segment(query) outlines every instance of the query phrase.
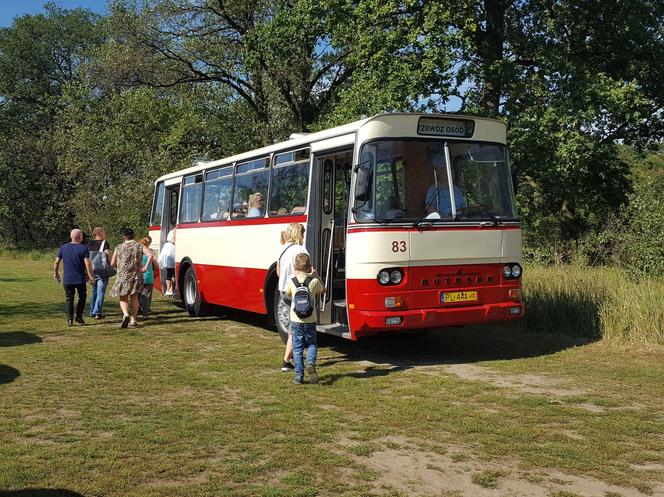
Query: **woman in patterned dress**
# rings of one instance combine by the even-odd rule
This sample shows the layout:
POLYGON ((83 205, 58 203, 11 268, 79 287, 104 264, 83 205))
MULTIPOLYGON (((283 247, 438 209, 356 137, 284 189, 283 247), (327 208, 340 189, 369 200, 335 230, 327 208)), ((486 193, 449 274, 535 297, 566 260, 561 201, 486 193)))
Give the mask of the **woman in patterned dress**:
POLYGON ((111 260, 111 265, 117 268, 117 275, 111 291, 111 295, 120 297, 120 307, 123 313, 121 328, 127 328, 127 326, 137 326, 137 317, 139 301, 139 297, 143 288, 143 274, 152 264, 153 256, 152 252, 134 239, 134 231, 130 228, 124 228, 121 232, 124 242, 116 247, 111 260), (144 253, 148 258, 144 267, 142 263, 144 253))

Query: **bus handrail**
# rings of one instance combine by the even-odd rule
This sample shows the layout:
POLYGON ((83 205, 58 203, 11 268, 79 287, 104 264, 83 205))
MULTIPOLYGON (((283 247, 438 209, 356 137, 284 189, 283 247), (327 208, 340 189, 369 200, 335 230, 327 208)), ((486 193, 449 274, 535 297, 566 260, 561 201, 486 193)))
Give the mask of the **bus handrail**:
POLYGON ((333 217, 330 221, 330 232, 328 252, 328 260, 326 264, 326 278, 325 284, 326 292, 323 296, 321 308, 321 312, 325 312, 327 297, 326 299, 326 295, 332 295, 328 292, 330 292, 329 284, 331 272, 331 264, 332 260, 333 248, 334 235, 335 221, 333 217))

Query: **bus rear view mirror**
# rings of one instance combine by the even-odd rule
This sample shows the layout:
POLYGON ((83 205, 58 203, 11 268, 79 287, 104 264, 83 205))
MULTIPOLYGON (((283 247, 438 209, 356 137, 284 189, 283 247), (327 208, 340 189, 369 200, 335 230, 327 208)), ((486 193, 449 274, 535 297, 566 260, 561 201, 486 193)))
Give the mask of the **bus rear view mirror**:
POLYGON ((371 178, 372 172, 371 168, 365 165, 358 165, 355 169, 356 174, 355 193, 355 200, 365 202, 369 200, 370 192, 371 178))

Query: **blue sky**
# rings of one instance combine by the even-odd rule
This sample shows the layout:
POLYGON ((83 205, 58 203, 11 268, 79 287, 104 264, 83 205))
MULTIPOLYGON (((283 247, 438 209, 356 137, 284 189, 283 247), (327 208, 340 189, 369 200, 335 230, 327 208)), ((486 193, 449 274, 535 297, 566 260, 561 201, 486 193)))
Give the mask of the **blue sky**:
MULTIPOLYGON (((37 14, 43 10, 43 6, 47 0, 0 0, 0 27, 7 27, 11 25, 14 17, 26 14, 37 14)), ((53 3, 63 8, 70 9, 78 7, 86 8, 95 12, 102 13, 106 11, 106 0, 55 0, 53 3)))

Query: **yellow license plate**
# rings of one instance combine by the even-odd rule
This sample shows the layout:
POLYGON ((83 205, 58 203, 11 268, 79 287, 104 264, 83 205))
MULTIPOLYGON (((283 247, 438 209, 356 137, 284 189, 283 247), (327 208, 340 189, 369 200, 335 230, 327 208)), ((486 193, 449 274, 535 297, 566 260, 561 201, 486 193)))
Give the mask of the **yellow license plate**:
POLYGON ((461 291, 459 292, 449 292, 441 293, 441 303, 450 303, 469 302, 478 301, 478 291, 461 291))

